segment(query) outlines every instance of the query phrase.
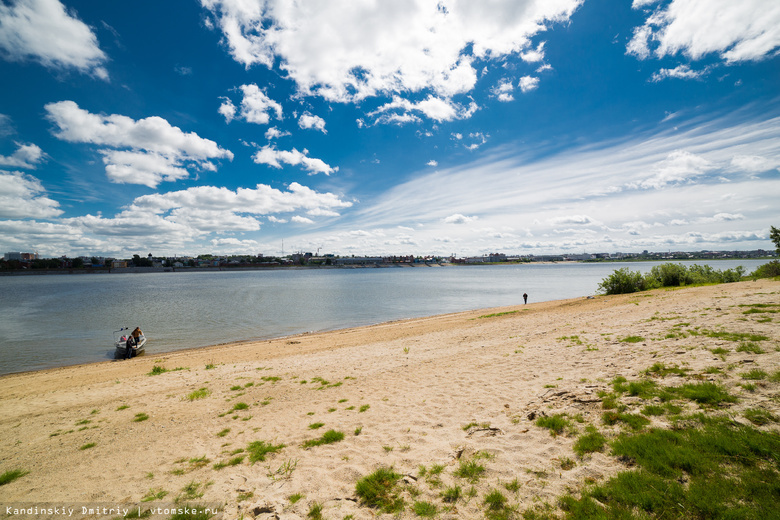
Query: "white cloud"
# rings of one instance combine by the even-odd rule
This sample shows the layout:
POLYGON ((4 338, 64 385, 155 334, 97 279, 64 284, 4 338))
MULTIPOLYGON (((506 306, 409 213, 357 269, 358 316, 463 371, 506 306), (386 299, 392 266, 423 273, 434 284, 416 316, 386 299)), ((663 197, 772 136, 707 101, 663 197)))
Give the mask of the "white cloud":
POLYGON ((405 95, 431 91, 434 98, 448 99, 472 91, 478 78, 473 62, 479 60, 480 66, 514 53, 532 61, 541 59, 543 45, 533 45, 531 39, 554 23, 567 21, 583 1, 579 0, 496 0, 487 8, 479 3, 455 1, 444 4, 422 0, 406 0, 399 2, 375 2, 344 0, 328 2, 305 1, 291 4, 282 0, 201 0, 201 4, 213 14, 233 58, 248 68, 259 63, 270 68, 277 64, 297 85, 303 95, 318 95, 332 101, 355 102, 378 95, 405 95))
POLYGON ((540 42, 535 49, 530 50, 526 52, 521 53, 521 58, 525 61, 531 63, 540 62, 544 60, 544 47, 546 42, 540 42))
POLYGON ((538 88, 539 81, 539 77, 526 76, 521 77, 518 85, 523 93, 529 92, 538 88))
POLYGON ((383 114, 375 122, 380 123, 392 123, 416 122, 420 119, 409 113, 414 112, 422 113, 427 117, 438 122, 469 118, 479 108, 473 101, 467 106, 452 102, 451 100, 430 96, 423 100, 416 103, 410 101, 399 96, 394 96, 392 101, 379 107, 367 115, 372 116, 383 114), (401 110, 404 114, 396 114, 394 110, 401 110))
POLYGON ((10 219, 21 218, 29 218, 36 219, 56 217, 64 213, 59 207, 59 203, 46 196, 46 191, 37 178, 18 172, 9 172, 0 170, 0 218, 10 219))
POLYGON ((642 189, 646 189, 650 188, 659 189, 671 184, 676 184, 688 182, 713 170, 716 166, 703 157, 684 150, 676 150, 668 155, 665 159, 652 166, 654 172, 651 176, 637 183, 630 184, 630 187, 636 187, 642 189))
POLYGON ((464 224, 472 222, 478 219, 478 217, 474 216, 469 217, 461 214, 453 214, 443 219, 443 222, 447 224, 464 224))
POLYGON ((430 166, 434 167, 438 166, 438 162, 435 160, 431 160, 425 164, 428 166, 430 166))
POLYGON ((273 145, 266 145, 253 155, 254 162, 258 164, 266 164, 275 168, 282 168, 282 163, 294 166, 301 166, 308 171, 310 175, 321 173, 328 175, 338 171, 338 167, 333 168, 320 159, 308 157, 308 150, 305 149, 301 152, 294 148, 290 151, 278 150, 273 145))
POLYGON ((590 217, 586 215, 567 215, 553 218, 549 221, 551 225, 555 226, 576 224, 577 225, 584 225, 593 224, 594 220, 590 217))
MULTIPOLYGON (((667 5, 652 12, 642 26, 635 28, 633 36, 627 47, 627 53, 642 59, 649 57, 651 53, 660 58, 681 53, 693 60, 698 60, 709 54, 717 54, 728 63, 760 60, 773 56, 780 45, 780 4, 763 0, 744 0, 736 2, 729 0, 674 0, 667 5)), ((640 8, 652 2, 639 0, 634 2, 634 8, 640 8)))
POLYGON ((499 82, 499 84, 492 88, 491 91, 492 96, 503 102, 509 102, 514 100, 512 93, 514 90, 514 86, 512 80, 504 79, 499 82))
POLYGON ((275 127, 271 127, 266 131, 264 135, 267 140, 277 139, 278 138, 291 135, 291 133, 287 131, 282 131, 275 127))
POLYGON ((291 222, 299 223, 304 224, 312 224, 315 222, 314 221, 308 218, 301 216, 297 215, 290 218, 291 222))
POLYGON ((322 132, 327 134, 325 127, 325 120, 318 116, 306 112, 300 116, 298 123, 300 128, 305 129, 314 129, 322 132))
POLYGON ((108 79, 108 73, 103 64, 107 61, 107 57, 99 47, 96 36, 88 26, 68 12, 59 0, 17 0, 11 4, 5 3, 0 4, 0 54, 5 58, 13 61, 36 60, 46 67, 55 69, 74 68, 102 79, 108 79))
POLYGON ((11 156, 0 156, 0 166, 15 168, 35 169, 37 165, 46 157, 40 147, 34 144, 26 144, 16 143, 17 149, 11 156))
POLYGON ((661 69, 652 76, 651 81, 658 82, 668 78, 683 79, 687 80, 690 79, 699 79, 708 73, 708 69, 700 70, 693 70, 687 65, 680 65, 672 69, 661 69))
POLYGON ((228 98, 223 97, 223 102, 219 109, 219 113, 225 117, 227 123, 230 123, 233 119, 238 118, 242 119, 250 123, 261 124, 268 124, 273 113, 278 120, 283 119, 283 110, 282 105, 272 99, 262 90, 256 84, 245 84, 237 88, 242 91, 243 96, 240 105, 240 112, 235 106, 232 101, 228 98))
POLYGON ((53 133, 58 138, 71 142, 93 144, 118 148, 122 150, 101 150, 109 179, 115 182, 142 184, 153 187, 163 180, 174 180, 188 177, 187 168, 197 168, 203 170, 216 170, 216 165, 211 161, 224 158, 232 161, 233 153, 221 148, 214 142, 200 137, 194 133, 186 133, 159 117, 150 117, 136 121, 126 116, 116 114, 110 115, 93 114, 80 108, 74 101, 63 101, 46 105, 47 118, 58 127, 53 133))

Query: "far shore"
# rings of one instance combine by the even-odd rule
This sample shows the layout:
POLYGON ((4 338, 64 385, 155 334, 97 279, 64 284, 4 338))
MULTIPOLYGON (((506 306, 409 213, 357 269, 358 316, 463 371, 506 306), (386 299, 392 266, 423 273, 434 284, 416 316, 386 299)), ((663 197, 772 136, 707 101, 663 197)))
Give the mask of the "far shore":
MULTIPOLYGON (((631 381, 652 376, 658 385, 675 386, 687 381, 714 381, 739 399, 709 411, 748 425, 746 410, 760 408, 780 418, 780 383, 766 378, 747 391, 742 374, 751 369, 780 375, 780 332, 777 315, 761 310, 780 304, 780 281, 766 280, 544 302, 388 322, 377 325, 152 354, 125 361, 108 361, 0 376, 0 473, 20 469, 20 477, 0 487, 0 507, 69 505, 159 508, 194 502, 215 505, 224 519, 305 519, 319 506, 324 519, 418 518, 411 507, 417 500, 434 504, 441 519, 485 518, 485 496, 499 488, 518 512, 557 507, 557 498, 590 482, 603 482, 629 467, 606 449, 578 458, 572 446, 589 425, 611 440, 626 426, 603 424, 602 396, 618 375, 631 381), (356 482, 379 468, 391 468, 404 479, 398 491, 406 504, 403 512, 384 516, 356 495, 356 482), (556 414, 576 419, 571 430, 554 436, 535 419, 556 414), (705 331, 761 336, 756 348, 741 350, 737 341, 705 331), (479 461, 485 472, 472 481, 457 475, 457 468, 466 460, 479 461), (252 444, 275 448, 252 464, 247 453, 252 444), (306 444, 330 430, 344 437, 333 444, 306 444), (444 489, 460 486, 465 496, 453 504, 442 499, 444 489), (649 368, 676 367, 681 375, 650 375, 649 368)), ((646 402, 636 397, 624 399, 627 413, 639 414, 646 402)), ((671 428, 667 415, 652 415, 649 427, 671 428)), ((680 402, 686 414, 703 412, 695 402, 680 402)), ((70 518, 112 519, 121 516, 76 515, 70 518)), ((772 432, 780 431, 776 421, 759 427, 772 432)), ((23 518, 56 518, 50 515, 30 515, 23 518)))

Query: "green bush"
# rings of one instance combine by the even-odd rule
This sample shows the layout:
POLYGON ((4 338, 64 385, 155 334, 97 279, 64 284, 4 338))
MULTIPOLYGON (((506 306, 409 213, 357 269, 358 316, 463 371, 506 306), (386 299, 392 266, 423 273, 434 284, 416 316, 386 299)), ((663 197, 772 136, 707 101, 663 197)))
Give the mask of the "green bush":
MULTIPOLYGON (((681 264, 664 263, 652 267, 649 273, 642 275, 639 271, 632 272, 627 268, 617 269, 600 283, 598 287, 599 291, 604 294, 626 294, 661 287, 675 287, 699 284, 740 282, 744 274, 744 268, 740 266, 722 271, 715 269, 708 265, 701 266, 696 264, 689 266, 681 264)), ((780 275, 780 263, 774 262, 778 264, 776 276, 780 275)), ((754 272, 751 276, 757 277, 754 272)))
POLYGON ((386 512, 397 512, 403 509, 403 501, 398 495, 397 484, 402 476, 396 473, 390 468, 380 468, 373 473, 359 480, 356 485, 356 494, 365 505, 376 508, 386 512))
POLYGON ((780 261, 775 260, 760 266, 753 272, 749 276, 754 279, 761 278, 769 278, 780 277, 780 261))

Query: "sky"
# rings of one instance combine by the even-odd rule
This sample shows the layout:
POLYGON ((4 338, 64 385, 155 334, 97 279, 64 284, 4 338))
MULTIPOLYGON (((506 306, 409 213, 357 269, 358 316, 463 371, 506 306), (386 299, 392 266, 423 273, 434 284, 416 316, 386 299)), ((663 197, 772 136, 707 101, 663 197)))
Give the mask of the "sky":
POLYGON ((41 257, 227 254, 450 255, 578 253, 774 249, 768 228, 780 225, 780 3, 775 0, 344 0, 191 0, 112 2, 81 0, 0 0, 0 251, 38 252, 41 257))

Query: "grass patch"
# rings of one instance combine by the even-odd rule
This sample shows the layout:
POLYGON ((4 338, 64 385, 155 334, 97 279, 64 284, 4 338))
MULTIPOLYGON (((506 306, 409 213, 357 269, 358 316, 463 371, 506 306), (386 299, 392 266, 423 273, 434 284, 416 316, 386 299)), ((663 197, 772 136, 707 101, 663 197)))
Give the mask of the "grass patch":
POLYGON ((764 433, 751 427, 735 426, 728 421, 702 418, 700 427, 690 427, 678 430, 652 430, 643 434, 621 436, 612 443, 613 454, 636 465, 636 469, 620 473, 605 483, 584 491, 579 499, 569 496, 563 497, 559 503, 569 518, 714 518, 731 519, 742 518, 759 519, 776 517, 777 496, 780 492, 780 438, 775 434, 764 433))
POLYGON ((144 413, 139 413, 137 414, 136 414, 133 420, 133 422, 140 422, 148 420, 149 418, 148 414, 144 413))
POLYGON ((265 441, 254 441, 249 444, 246 450, 249 454, 249 459, 252 464, 258 461, 266 461, 266 455, 270 453, 276 453, 287 446, 283 444, 274 445, 265 441))
POLYGON ((723 386, 709 382, 702 383, 690 383, 677 387, 671 387, 667 389, 668 394, 661 395, 662 399, 670 397, 668 395, 677 396, 694 401, 701 405, 710 406, 716 406, 725 403, 733 403, 737 401, 736 397, 729 394, 723 386))
POLYGON ((475 460, 468 460, 470 461, 461 460, 459 467, 455 470, 454 474, 456 477, 465 479, 472 483, 478 481, 485 472, 486 471, 485 467, 480 464, 475 460))
POLYGON ((680 376, 683 376, 690 370, 686 369, 682 369, 677 366, 667 367, 662 363, 656 362, 649 368, 645 370, 645 374, 652 375, 663 377, 672 374, 680 376))
POLYGON ((403 499, 399 496, 398 483, 402 476, 394 472, 392 468, 379 468, 375 472, 360 479, 356 484, 356 493, 362 503, 366 506, 376 508, 383 512, 390 513, 396 513, 403 510, 403 499))
POLYGON ((606 442, 606 438, 592 425, 588 425, 586 428, 586 433, 583 434, 578 438, 573 447, 575 453, 582 458, 585 454, 602 451, 606 442))
POLYGON ((226 467, 240 465, 246 457, 243 455, 238 455, 226 461, 221 461, 213 465, 213 470, 220 470, 226 467))
POLYGON ((28 474, 30 472, 23 470, 17 469, 5 471, 0 477, 0 486, 6 485, 28 474))
POLYGON ((768 340, 770 337, 758 334, 746 333, 730 332, 722 330, 718 331, 708 330, 702 330, 700 334, 713 338, 721 339, 734 342, 743 341, 755 342, 768 340))
POLYGON ((205 398, 209 396, 212 392, 207 388, 203 387, 188 394, 186 397, 189 401, 192 401, 205 398))
POLYGON ((412 508, 415 514, 420 517, 434 517, 438 513, 438 509, 436 505, 432 503, 423 501, 418 501, 414 503, 412 508))
POLYGON ((97 445, 96 443, 92 442, 93 443, 88 443, 81 446, 79 449, 83 451, 94 447, 97 445))
POLYGON ((736 350, 739 352, 747 352, 755 354, 762 354, 766 352, 755 342, 750 341, 741 343, 739 347, 738 346, 736 350))
POLYGON ((339 432, 334 430, 329 430, 323 434, 323 436, 317 439, 312 439, 307 441, 303 443, 302 448, 308 448, 338 442, 343 440, 345 436, 343 432, 339 432))
POLYGON ((169 493, 162 489, 156 489, 152 488, 142 497, 141 502, 148 502, 156 500, 161 500, 169 493))
POLYGON ((778 418, 766 410, 759 408, 755 408, 743 411, 743 416, 749 420, 754 424, 758 426, 763 426, 772 422, 778 422, 778 418))
POLYGON ((640 336, 632 335, 620 339, 619 341, 625 343, 639 343, 645 341, 645 338, 644 338, 640 336))
POLYGON ((740 374, 741 378, 747 380, 762 380, 768 378, 768 373, 762 369, 754 368, 747 372, 740 374))
POLYGON ((156 365, 154 365, 152 369, 147 375, 151 376, 158 375, 162 374, 169 371, 169 370, 162 366, 156 365))
POLYGON ((316 422, 318 423, 313 423, 309 425, 308 426, 309 429, 318 429, 325 425, 321 422, 316 422))
POLYGON ((489 314, 478 316, 477 319, 479 319, 497 317, 515 314, 519 312, 519 310, 515 310, 511 311, 508 311, 489 314))
POLYGON ((455 503, 462 495, 462 491, 460 487, 456 485, 448 488, 441 493, 442 500, 447 503, 455 503))
POLYGON ((219 437, 223 437, 227 435, 231 430, 230 428, 226 428, 215 434, 219 437))
POLYGON ((619 422, 624 423, 634 430, 639 430, 650 423, 649 419, 641 415, 625 413, 620 413, 611 411, 607 411, 601 416, 604 423, 611 426, 619 422))
POLYGON ((369 408, 370 410, 370 405, 366 404, 362 405, 361 405, 358 411, 360 413, 366 412, 369 408))
POLYGON ((556 414, 552 416, 543 416, 538 418, 535 423, 537 426, 549 429, 552 436, 560 435, 566 429, 571 430, 574 426, 565 414, 556 414))

